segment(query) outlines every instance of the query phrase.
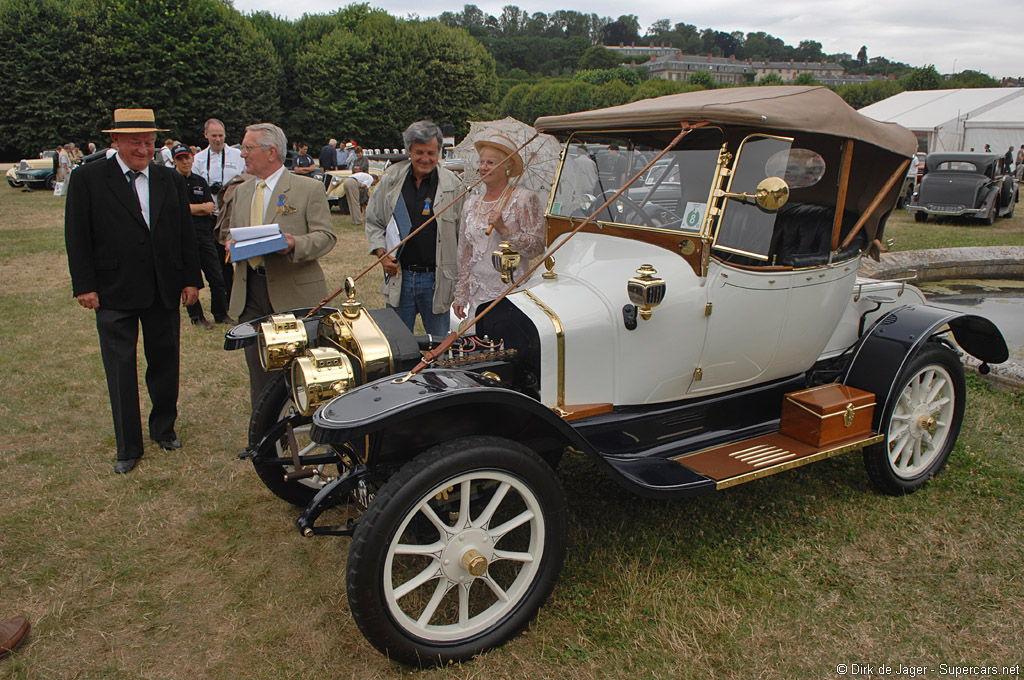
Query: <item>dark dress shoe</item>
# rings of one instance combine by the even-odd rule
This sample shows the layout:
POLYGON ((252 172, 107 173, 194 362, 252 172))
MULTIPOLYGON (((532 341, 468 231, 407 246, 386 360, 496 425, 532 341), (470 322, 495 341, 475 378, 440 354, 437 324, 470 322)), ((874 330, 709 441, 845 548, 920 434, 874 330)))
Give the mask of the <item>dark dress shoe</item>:
POLYGON ((114 469, 116 474, 125 474, 133 470, 136 466, 138 459, 136 458, 129 458, 131 459, 117 460, 114 469))
POLYGON ((0 659, 6 658, 14 650, 22 644, 28 633, 30 628, 30 624, 26 618, 19 616, 0 623, 0 659))
POLYGON ((176 436, 175 438, 164 440, 154 440, 160 447, 166 450, 176 450, 181 448, 182 444, 180 440, 176 436))
POLYGON ((199 318, 191 321, 192 325, 198 326, 206 330, 210 330, 214 329, 214 325, 204 317, 199 318))
POLYGON ((229 316, 226 316, 219 319, 215 319, 216 323, 220 324, 237 325, 237 320, 229 316))

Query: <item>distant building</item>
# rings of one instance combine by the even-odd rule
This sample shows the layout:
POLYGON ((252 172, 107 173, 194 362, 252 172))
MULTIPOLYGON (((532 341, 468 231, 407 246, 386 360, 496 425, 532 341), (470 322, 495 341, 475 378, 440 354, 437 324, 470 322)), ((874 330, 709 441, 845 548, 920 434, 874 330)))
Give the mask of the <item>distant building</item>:
POLYGON ((734 57, 725 58, 711 56, 685 55, 671 48, 655 47, 620 46, 607 48, 626 57, 647 56, 656 51, 670 53, 654 56, 644 65, 652 77, 668 80, 684 82, 694 73, 702 71, 710 74, 716 83, 735 85, 749 84, 770 75, 776 75, 784 82, 791 82, 801 74, 808 73, 823 85, 830 86, 862 83, 880 79, 880 76, 848 76, 841 65, 833 62, 806 62, 790 61, 782 62, 738 60, 734 57), (652 52, 638 52, 646 49, 652 52))
POLYGON ((670 46, 629 46, 621 45, 619 46, 605 46, 606 48, 615 52, 622 56, 635 57, 647 57, 654 58, 674 54, 679 51, 675 48, 670 46))
POLYGON ((755 77, 754 67, 748 62, 739 61, 734 58, 721 58, 710 56, 705 57, 684 55, 676 51, 672 54, 653 59, 644 65, 651 76, 672 81, 686 81, 693 73, 702 71, 710 73, 716 83, 737 85, 751 82, 755 77))
POLYGON ((772 73, 779 76, 785 82, 790 82, 798 76, 805 73, 809 73, 816 79, 824 83, 824 79, 841 77, 845 76, 845 70, 841 65, 830 62, 799 62, 791 60, 787 62, 750 62, 755 68, 756 80, 772 73))

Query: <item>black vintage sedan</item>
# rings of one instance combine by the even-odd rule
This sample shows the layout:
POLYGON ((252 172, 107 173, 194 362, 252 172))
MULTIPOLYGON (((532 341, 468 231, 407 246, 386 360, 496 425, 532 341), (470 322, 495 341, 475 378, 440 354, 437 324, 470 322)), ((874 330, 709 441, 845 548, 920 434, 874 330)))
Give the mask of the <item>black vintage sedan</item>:
POLYGON ((1012 217, 1017 197, 1018 188, 1012 173, 1004 165, 1002 155, 991 153, 939 152, 928 155, 925 173, 908 208, 918 222, 925 222, 929 216, 966 216, 982 220, 987 225, 992 225, 997 217, 1012 217))

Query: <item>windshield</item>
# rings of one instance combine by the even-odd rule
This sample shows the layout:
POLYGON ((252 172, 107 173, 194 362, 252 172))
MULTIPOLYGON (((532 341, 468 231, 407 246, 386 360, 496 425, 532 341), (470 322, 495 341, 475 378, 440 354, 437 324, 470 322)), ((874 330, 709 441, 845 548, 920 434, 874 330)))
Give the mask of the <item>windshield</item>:
MULTIPOLYGON (((686 137, 681 145, 661 158, 617 199, 596 216, 599 221, 631 226, 650 227, 698 232, 703 220, 723 138, 720 130, 709 129, 692 133, 686 137)), ((569 141, 551 203, 550 215, 577 218, 587 218, 659 153, 665 145, 654 135, 648 140, 632 137, 595 134, 576 134, 569 141)))

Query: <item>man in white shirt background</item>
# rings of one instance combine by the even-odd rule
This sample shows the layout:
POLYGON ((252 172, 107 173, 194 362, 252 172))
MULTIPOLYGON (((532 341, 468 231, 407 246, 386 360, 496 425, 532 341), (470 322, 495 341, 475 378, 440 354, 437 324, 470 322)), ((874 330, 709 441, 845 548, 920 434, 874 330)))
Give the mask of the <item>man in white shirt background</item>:
MULTIPOLYGON (((220 204, 220 194, 223 188, 232 178, 245 172, 246 165, 240 150, 226 145, 226 132, 224 124, 216 118, 209 118, 204 125, 204 135, 209 143, 208 147, 195 154, 192 168, 192 172, 206 180, 217 208, 215 216, 219 214, 220 204)), ((218 239, 216 246, 223 269, 222 274, 227 294, 230 299, 232 283, 234 278, 233 267, 227 260, 224 246, 218 239)))
POLYGON ((209 118, 204 125, 204 135, 209 143, 208 147, 195 155, 192 171, 206 180, 216 203, 221 189, 231 178, 244 172, 246 168, 245 162, 239 150, 226 145, 226 132, 224 124, 219 119, 209 118))

